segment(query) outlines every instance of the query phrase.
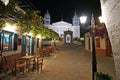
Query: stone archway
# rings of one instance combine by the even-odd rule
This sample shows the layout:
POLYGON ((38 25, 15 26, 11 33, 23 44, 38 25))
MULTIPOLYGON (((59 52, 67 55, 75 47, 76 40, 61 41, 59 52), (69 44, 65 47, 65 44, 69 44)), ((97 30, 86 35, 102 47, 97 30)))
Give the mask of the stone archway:
POLYGON ((64 31, 64 43, 72 43, 73 36, 73 32, 69 30, 68 31, 64 31))

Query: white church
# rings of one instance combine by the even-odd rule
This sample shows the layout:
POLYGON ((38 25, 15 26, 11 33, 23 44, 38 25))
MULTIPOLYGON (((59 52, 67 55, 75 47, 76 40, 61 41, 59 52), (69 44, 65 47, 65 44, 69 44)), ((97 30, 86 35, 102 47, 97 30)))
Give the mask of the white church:
POLYGON ((51 24, 51 17, 49 12, 47 11, 45 15, 44 16, 44 23, 45 27, 46 27, 53 30, 54 31, 58 33, 60 38, 64 38, 64 31, 72 31, 72 35, 73 37, 71 38, 80 38, 80 25, 79 18, 76 12, 75 10, 75 12, 72 19, 72 24, 64 21, 62 20, 51 24))

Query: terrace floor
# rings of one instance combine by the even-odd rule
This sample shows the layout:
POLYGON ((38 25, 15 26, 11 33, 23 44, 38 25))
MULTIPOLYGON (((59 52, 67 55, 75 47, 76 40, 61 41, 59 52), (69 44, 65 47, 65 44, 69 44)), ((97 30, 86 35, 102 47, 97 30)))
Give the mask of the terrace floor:
MULTIPOLYGON (((59 47, 59 51, 58 51, 55 53, 51 53, 51 56, 49 57, 45 57, 44 60, 43 72, 37 73, 35 71, 28 73, 23 74, 25 75, 19 74, 16 76, 18 77, 15 77, 9 74, 8 75, 4 74, 0 75, 0 80, 92 80, 92 56, 90 52, 85 51, 82 45, 78 44, 61 44, 59 47)), ((112 57, 106 57, 98 55, 97 56, 97 70, 98 72, 102 72, 111 75, 114 79, 112 80, 116 80, 115 70, 114 65, 114 61, 112 57)))

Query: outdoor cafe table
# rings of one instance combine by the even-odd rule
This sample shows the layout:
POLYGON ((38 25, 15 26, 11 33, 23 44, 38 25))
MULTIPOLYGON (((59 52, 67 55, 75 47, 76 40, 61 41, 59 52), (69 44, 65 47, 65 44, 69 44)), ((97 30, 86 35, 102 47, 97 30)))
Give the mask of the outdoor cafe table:
POLYGON ((35 58, 35 56, 24 56, 20 58, 26 60, 26 67, 28 70, 29 73, 30 69, 30 60, 35 58))

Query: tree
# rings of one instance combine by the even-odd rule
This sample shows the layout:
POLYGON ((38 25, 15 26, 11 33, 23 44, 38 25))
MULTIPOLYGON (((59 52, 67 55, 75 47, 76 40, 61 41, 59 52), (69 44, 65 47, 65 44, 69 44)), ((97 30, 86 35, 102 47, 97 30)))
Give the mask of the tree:
POLYGON ((0 28, 1 28, 5 27, 5 25, 6 20, 15 20, 15 16, 12 15, 16 14, 16 8, 15 8, 19 3, 19 1, 17 0, 10 0, 8 4, 9 5, 0 4, 0 28))
POLYGON ((0 28, 3 28, 5 26, 6 18, 10 20, 12 20, 18 23, 21 33, 28 32, 32 32, 34 35, 35 37, 37 34, 41 34, 43 36, 48 36, 52 38, 54 37, 58 38, 59 36, 57 33, 49 29, 44 27, 43 21, 43 17, 38 15, 40 14, 40 11, 34 10, 36 11, 31 10, 33 11, 30 10, 22 11, 18 9, 18 4, 21 2, 18 0, 10 0, 9 4, 6 6, 3 4, 0 5, 0 11, 1 9, 0 15, 1 19, 0 20, 0 28))
POLYGON ((29 10, 25 12, 24 15, 20 16, 19 15, 18 23, 20 27, 20 29, 22 33, 26 32, 30 32, 30 31, 34 33, 35 36, 41 32, 44 27, 43 24, 43 19, 40 15, 39 17, 39 11, 31 11, 29 10))

